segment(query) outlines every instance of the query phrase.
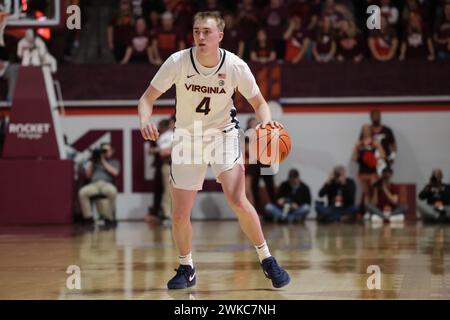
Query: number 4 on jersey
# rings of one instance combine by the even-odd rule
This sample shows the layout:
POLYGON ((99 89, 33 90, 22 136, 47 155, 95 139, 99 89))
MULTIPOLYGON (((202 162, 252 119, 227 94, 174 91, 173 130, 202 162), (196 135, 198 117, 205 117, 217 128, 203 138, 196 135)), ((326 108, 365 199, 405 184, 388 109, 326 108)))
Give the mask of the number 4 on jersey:
POLYGON ((207 115, 210 111, 210 97, 205 97, 200 103, 196 109, 196 112, 201 113, 202 113, 205 115, 207 115))

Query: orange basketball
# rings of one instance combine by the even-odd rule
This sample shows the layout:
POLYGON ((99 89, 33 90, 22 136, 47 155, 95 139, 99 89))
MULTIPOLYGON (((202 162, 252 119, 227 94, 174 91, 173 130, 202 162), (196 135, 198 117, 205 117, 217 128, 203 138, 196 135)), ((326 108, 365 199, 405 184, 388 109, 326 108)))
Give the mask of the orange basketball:
POLYGON ((287 131, 283 128, 278 128, 267 125, 266 128, 258 128, 256 131, 256 153, 258 161, 266 165, 270 165, 280 163, 284 161, 288 156, 291 150, 291 139, 287 131))

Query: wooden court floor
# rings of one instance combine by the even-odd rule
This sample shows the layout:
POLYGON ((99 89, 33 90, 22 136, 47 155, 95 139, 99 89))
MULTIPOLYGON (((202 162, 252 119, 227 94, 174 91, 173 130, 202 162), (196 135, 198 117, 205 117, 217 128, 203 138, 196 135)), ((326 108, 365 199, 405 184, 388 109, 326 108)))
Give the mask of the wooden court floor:
POLYGON ((272 289, 269 280, 265 278, 258 264, 256 252, 243 235, 236 221, 194 221, 194 260, 197 270, 197 286, 188 290, 168 291, 165 286, 178 264, 170 228, 139 222, 122 222, 113 230, 83 230, 78 227, 0 227, 0 299, 282 299, 450 299, 450 226, 409 223, 376 227, 366 224, 347 225, 343 224, 318 225, 315 221, 308 221, 303 225, 280 225, 264 224, 264 230, 272 253, 291 275, 292 280, 290 286, 280 290, 272 289), (80 289, 69 289, 66 284, 69 276, 66 272, 70 264, 80 267, 80 289), (380 289, 368 290, 367 281, 372 274, 367 272, 368 266, 378 266, 380 270, 380 289))

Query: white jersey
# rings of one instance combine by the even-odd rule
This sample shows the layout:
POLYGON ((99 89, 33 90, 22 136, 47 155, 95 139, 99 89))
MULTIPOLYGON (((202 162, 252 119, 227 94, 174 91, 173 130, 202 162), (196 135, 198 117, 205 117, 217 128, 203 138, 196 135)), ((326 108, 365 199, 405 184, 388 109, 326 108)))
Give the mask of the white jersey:
POLYGON ((202 67, 195 57, 196 47, 182 50, 171 55, 160 68, 151 82, 152 86, 161 92, 167 91, 174 83, 176 87, 176 128, 185 129, 194 135, 194 121, 201 121, 203 131, 211 129, 227 130, 237 126, 236 111, 233 102, 233 98, 236 88, 247 100, 254 97, 260 92, 255 79, 248 66, 243 60, 231 52, 221 49, 221 58, 219 64, 212 68, 202 67))

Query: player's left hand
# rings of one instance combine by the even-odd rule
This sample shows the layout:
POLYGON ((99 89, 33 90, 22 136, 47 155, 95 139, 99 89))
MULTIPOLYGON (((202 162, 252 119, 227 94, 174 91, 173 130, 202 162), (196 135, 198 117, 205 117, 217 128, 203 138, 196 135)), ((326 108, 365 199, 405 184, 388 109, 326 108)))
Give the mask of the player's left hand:
POLYGON ((273 128, 284 128, 284 126, 280 123, 277 121, 275 121, 271 120, 273 121, 263 122, 259 124, 258 124, 256 128, 258 128, 260 127, 264 129, 267 127, 265 126, 271 126, 273 128))

